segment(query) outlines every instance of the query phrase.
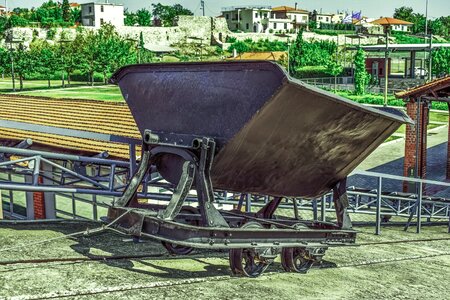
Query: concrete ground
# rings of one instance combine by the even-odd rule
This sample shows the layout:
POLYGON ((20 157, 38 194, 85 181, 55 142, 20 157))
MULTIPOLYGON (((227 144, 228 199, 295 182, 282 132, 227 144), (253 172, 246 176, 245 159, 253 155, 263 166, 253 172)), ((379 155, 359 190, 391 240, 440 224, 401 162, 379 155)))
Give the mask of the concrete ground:
POLYGON ((450 260, 450 242, 446 227, 425 227, 421 236, 411 232, 404 232, 399 228, 384 228, 381 236, 373 236, 373 228, 359 228, 359 243, 438 238, 443 240, 398 244, 332 248, 327 251, 325 268, 314 268, 307 274, 283 273, 279 260, 275 262, 263 276, 255 279, 231 277, 229 271, 227 253, 198 251, 187 257, 169 257, 159 242, 147 241, 137 244, 125 241, 126 237, 112 232, 69 239, 63 238, 65 234, 81 231, 98 225, 82 223, 78 224, 0 225, 0 298, 5 299, 196 299, 425 299, 448 299, 450 260), (55 262, 45 261, 56 258, 80 258, 125 255, 162 255, 157 257, 135 258, 116 260, 55 262), (22 263, 17 261, 30 259, 42 261, 22 263))
MULTIPOLYGON (((395 175, 403 176, 403 162, 405 142, 403 137, 381 145, 364 161, 358 166, 356 170, 363 170, 395 175)), ((427 160, 427 179, 438 181, 445 181, 447 155, 448 125, 443 125, 429 131, 427 137, 428 141, 427 160)), ((364 187, 369 189, 373 189, 377 188, 377 179, 358 175, 349 177, 348 186, 364 187)), ((385 180, 383 186, 383 191, 397 192, 402 191, 402 181, 385 180)), ((450 198, 450 189, 445 189, 435 186, 427 185, 427 191, 431 195, 450 198)))

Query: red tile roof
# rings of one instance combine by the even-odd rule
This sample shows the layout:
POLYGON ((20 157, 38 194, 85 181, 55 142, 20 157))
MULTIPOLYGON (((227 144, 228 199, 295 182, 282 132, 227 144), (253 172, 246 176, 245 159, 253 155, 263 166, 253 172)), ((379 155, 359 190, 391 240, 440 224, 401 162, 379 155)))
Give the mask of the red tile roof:
POLYGON ((280 7, 276 7, 272 8, 272 11, 277 12, 293 12, 304 13, 308 13, 308 11, 307 10, 297 9, 293 7, 285 6, 278 6, 280 7))
POLYGON ((372 21, 372 23, 380 25, 413 25, 413 23, 406 21, 398 19, 387 17, 383 17, 385 18, 382 18, 372 21))

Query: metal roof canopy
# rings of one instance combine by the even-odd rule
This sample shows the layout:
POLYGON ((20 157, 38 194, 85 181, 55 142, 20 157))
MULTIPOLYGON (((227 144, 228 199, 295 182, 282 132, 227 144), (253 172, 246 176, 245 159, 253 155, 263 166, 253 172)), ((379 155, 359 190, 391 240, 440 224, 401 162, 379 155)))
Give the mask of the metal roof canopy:
MULTIPOLYGON (((388 50, 391 51, 425 51, 430 49, 430 44, 428 43, 423 43, 421 44, 389 44, 388 46, 388 50)), ((367 52, 385 52, 386 50, 386 46, 385 44, 381 44, 379 45, 375 45, 361 46, 362 49, 367 52)), ((441 44, 432 44, 431 47, 433 49, 446 48, 450 48, 450 43, 443 43, 441 44)), ((349 47, 347 49, 352 50, 356 50, 359 48, 357 47, 349 47)))

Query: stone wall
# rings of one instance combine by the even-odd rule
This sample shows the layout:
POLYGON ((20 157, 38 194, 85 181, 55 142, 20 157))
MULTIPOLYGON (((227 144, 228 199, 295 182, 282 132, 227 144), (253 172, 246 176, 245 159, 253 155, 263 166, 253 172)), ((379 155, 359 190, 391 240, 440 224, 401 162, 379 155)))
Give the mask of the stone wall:
MULTIPOLYGON (((116 28, 119 34, 126 38, 138 40, 141 32, 142 32, 145 44, 171 46, 179 44, 197 44, 201 43, 207 45, 222 45, 225 49, 229 45, 223 45, 228 37, 233 37, 239 40, 251 39, 255 41, 263 39, 287 41, 288 37, 292 41, 296 38, 296 34, 290 34, 286 36, 278 36, 274 34, 266 33, 234 33, 230 31, 224 18, 218 18, 191 16, 180 16, 177 26, 171 27, 145 27, 125 26, 116 28)), ((24 40, 25 45, 29 44, 33 39, 34 36, 41 39, 47 39, 49 30, 40 28, 14 28, 9 31, 13 34, 14 39, 24 40)), ((343 35, 336 36, 322 35, 310 32, 304 32, 302 37, 306 40, 324 40, 338 42, 341 46, 345 43, 350 44, 357 44, 360 42, 356 39, 351 40, 343 35)), ((57 28, 53 41, 57 42, 60 38, 61 32, 65 32, 68 39, 74 39, 76 34, 76 29, 65 29, 57 28)), ((360 41, 365 44, 375 44, 378 42, 377 38, 369 38, 360 41)), ((97 30, 92 27, 84 27, 90 30, 97 30)))
MULTIPOLYGON (((424 84, 426 81, 426 79, 418 78, 388 78, 388 88, 391 89, 403 90, 424 84)), ((380 79, 380 86, 384 88, 385 84, 385 82, 384 77, 380 79)))

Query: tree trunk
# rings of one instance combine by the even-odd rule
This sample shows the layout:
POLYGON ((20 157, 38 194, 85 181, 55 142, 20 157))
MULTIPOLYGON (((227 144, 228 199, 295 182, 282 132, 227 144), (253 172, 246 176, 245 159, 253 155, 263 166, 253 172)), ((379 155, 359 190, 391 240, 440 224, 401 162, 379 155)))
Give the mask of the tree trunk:
POLYGON ((50 77, 48 77, 48 88, 51 88, 51 84, 50 77))
POLYGON ((334 81, 334 91, 336 94, 337 86, 337 76, 335 76, 334 81))
POLYGON ((67 79, 68 85, 70 88, 71 82, 71 73, 69 72, 67 72, 67 79))
POLYGON ((19 91, 23 91, 23 76, 21 75, 19 75, 20 87, 19 89, 21 90, 19 91))
POLYGON ((91 81, 91 86, 94 86, 94 72, 92 72, 90 73, 91 81))

